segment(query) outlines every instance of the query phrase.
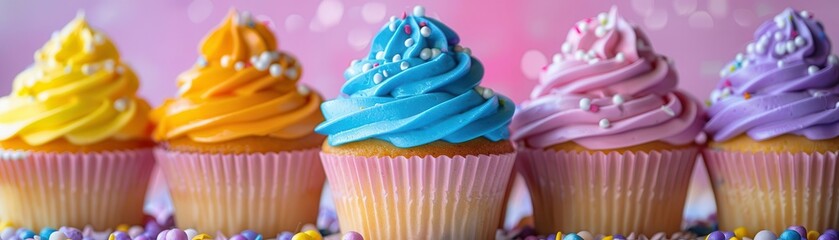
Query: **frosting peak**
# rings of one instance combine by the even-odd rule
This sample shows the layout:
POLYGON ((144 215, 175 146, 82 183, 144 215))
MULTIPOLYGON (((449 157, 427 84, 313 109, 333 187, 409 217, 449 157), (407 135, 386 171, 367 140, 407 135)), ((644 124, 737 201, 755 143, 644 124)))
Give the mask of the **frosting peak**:
POLYGON ((562 143, 572 141, 589 149, 611 149, 632 146, 654 141, 662 141, 675 145, 690 144, 701 130, 701 107, 698 102, 676 89, 678 78, 671 60, 656 53, 644 33, 624 20, 614 7, 607 13, 600 13, 597 17, 579 21, 569 32, 566 40, 561 47, 561 52, 554 55, 552 63, 544 68, 540 76, 540 84, 533 90, 530 101, 524 103, 512 123, 514 141, 523 141, 528 147, 543 148, 562 143))
POLYGON ((152 118, 159 123, 154 135, 155 140, 161 141, 185 136, 196 142, 221 142, 249 136, 272 137, 283 139, 298 139, 312 134, 314 126, 323 119, 317 108, 322 101, 321 96, 302 85, 298 85, 302 70, 297 59, 285 52, 277 50, 276 41, 272 33, 265 24, 255 22, 250 13, 232 10, 225 20, 204 39, 199 50, 201 55, 193 68, 178 76, 179 98, 168 100, 152 113, 152 118))
POLYGON ((831 43, 825 34, 823 26, 810 12, 786 9, 773 19, 762 24, 755 33, 753 42, 747 45, 745 54, 739 54, 721 72, 721 80, 711 94, 709 112, 711 117, 705 129, 712 135, 715 141, 724 141, 744 133, 756 140, 762 140, 786 134, 800 135, 815 140, 834 138, 839 135, 839 112, 836 108, 839 97, 839 58, 831 54, 831 43))
POLYGON ((424 15, 424 8, 417 6, 411 16, 405 13, 399 18, 393 16, 374 38, 368 55, 363 59, 353 61, 344 75, 347 80, 341 91, 347 95, 323 104, 322 109, 327 121, 318 126, 316 131, 328 135, 328 143, 334 146, 369 139, 380 139, 399 147, 413 147, 440 140, 455 143, 465 142, 480 137, 495 141, 506 140, 509 134, 507 128, 515 107, 509 99, 479 86, 484 73, 483 65, 472 56, 470 50, 459 45, 460 37, 446 25, 424 15))
POLYGON ((150 108, 146 102, 135 95, 139 85, 138 79, 128 66, 121 62, 116 48, 104 34, 90 27, 83 14, 79 14, 76 18, 59 31, 53 33, 51 39, 34 54, 34 64, 19 74, 14 80, 12 93, 8 96, 0 98, 0 141, 18 137, 31 145, 40 145, 62 138, 74 144, 81 145, 93 144, 110 138, 122 140, 148 139, 148 112, 150 108))

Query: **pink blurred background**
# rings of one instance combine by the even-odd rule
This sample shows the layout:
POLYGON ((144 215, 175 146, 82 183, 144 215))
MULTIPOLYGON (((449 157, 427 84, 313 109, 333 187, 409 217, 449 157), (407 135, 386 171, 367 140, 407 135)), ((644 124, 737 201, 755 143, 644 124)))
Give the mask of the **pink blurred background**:
MULTIPOLYGON (((390 16, 400 14, 417 4, 426 6, 428 15, 440 19, 458 32, 463 42, 487 66, 483 85, 505 94, 518 102, 525 100, 536 81, 538 71, 560 47, 568 30, 577 21, 608 10, 611 5, 617 5, 622 16, 645 29, 656 51, 674 58, 681 77, 681 88, 704 100, 716 81, 722 65, 744 49, 756 27, 790 5, 800 10, 808 10, 824 22, 829 38, 839 34, 839 3, 834 0, 793 1, 773 0, 666 0, 579 1, 537 0, 509 1, 465 0, 317 0, 227 1, 195 0, 170 1, 160 0, 132 1, 127 0, 95 1, 91 0, 61 1, 34 0, 22 1, 1 0, 0 8, 0 94, 8 93, 14 76, 32 62, 32 54, 48 40, 52 32, 59 29, 74 17, 77 10, 83 9, 89 21, 96 27, 103 30, 115 41, 125 60, 132 66, 142 79, 140 94, 156 105, 176 93, 175 77, 194 63, 197 56, 197 45, 205 34, 222 20, 230 7, 251 11, 260 20, 269 21, 279 38, 280 48, 295 54, 304 64, 303 82, 317 89, 328 98, 336 96, 343 81, 342 73, 351 60, 365 55, 371 38, 390 16)), ((703 167, 699 165, 686 214, 688 218, 702 218, 714 211, 713 200, 703 167)), ((511 212, 510 223, 529 212, 527 196, 520 188, 513 200, 517 203, 511 212)), ((153 205, 165 205, 166 197, 163 191, 151 195, 153 205)))

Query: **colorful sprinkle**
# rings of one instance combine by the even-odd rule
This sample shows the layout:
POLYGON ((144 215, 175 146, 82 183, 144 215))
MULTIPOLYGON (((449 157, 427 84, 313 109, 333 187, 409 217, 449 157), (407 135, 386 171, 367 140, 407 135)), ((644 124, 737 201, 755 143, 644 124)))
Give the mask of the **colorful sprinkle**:
POLYGON ((743 96, 745 100, 746 99, 747 100, 751 98, 751 94, 748 92, 744 92, 743 96))
POLYGON ((411 25, 405 25, 404 28, 404 32, 409 35, 411 34, 412 30, 413 29, 409 26, 411 25))

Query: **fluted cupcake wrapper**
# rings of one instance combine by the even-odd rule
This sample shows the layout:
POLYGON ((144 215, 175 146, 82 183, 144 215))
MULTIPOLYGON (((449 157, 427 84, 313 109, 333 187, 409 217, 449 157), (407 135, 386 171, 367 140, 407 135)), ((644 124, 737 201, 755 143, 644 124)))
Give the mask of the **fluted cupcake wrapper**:
POLYGON ((359 232, 367 239, 490 239, 494 237, 501 213, 503 199, 513 166, 515 154, 424 157, 369 157, 336 155, 321 153, 321 158, 332 189, 341 230, 359 232))
POLYGON ((839 177, 837 170, 837 152, 815 153, 782 153, 742 152, 707 149, 702 153, 709 171, 717 202, 720 229, 733 229, 741 226, 750 229, 767 229, 777 232, 783 231, 787 226, 794 225, 806 226, 809 230, 823 231, 827 229, 839 229, 839 177))
POLYGON ((320 198, 325 180, 323 169, 318 156, 319 149, 270 153, 236 154, 186 153, 157 148, 155 153, 168 184, 175 210, 176 225, 181 228, 193 228, 201 232, 213 232, 220 231, 229 236, 249 229, 260 233, 269 235, 287 231, 298 231, 306 223, 316 223, 320 198))
POLYGON ((516 170, 522 174, 530 190, 537 231, 543 234, 554 233, 558 231, 567 232, 589 231, 594 234, 621 234, 638 233, 650 236, 659 232, 673 233, 680 230, 687 192, 698 149, 694 148, 641 152, 609 152, 593 151, 587 152, 543 150, 519 148, 516 170))
POLYGON ((5 150, 0 151, 0 218, 31 229, 39 229, 46 227, 68 226, 82 228, 87 225, 91 225, 96 229, 102 230, 115 227, 120 224, 141 224, 143 219, 143 204, 151 173, 155 163, 152 149, 144 149, 89 153, 57 153, 5 150))

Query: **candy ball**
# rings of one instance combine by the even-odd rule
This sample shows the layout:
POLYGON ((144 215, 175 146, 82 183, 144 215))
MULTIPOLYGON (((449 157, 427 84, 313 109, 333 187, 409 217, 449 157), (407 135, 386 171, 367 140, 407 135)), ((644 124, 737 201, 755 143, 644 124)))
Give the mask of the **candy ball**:
POLYGON ((584 240, 584 239, 575 233, 569 233, 563 237, 563 240, 584 240))
POLYGON ((290 232, 286 231, 284 231, 277 236, 277 240, 291 240, 293 238, 294 234, 290 232))
POLYGON ((801 236, 797 231, 793 230, 785 230, 779 237, 780 240, 800 240, 801 238, 801 236))
MULTIPOLYGON (((606 236, 601 239, 602 240, 614 240, 614 237, 610 235, 608 236, 606 236)), ((547 240, 554 240, 551 238, 547 238, 547 240)))
POLYGON ((130 227, 129 225, 125 224, 121 224, 116 227, 116 231, 123 232, 127 232, 130 227))
POLYGON ((13 227, 5 227, 0 234, 0 239, 10 239, 15 236, 16 231, 13 227))
POLYGON ((129 237, 127 233, 119 231, 113 233, 109 236, 109 240, 131 240, 130 235, 129 237))
POLYGON ((834 234, 828 234, 826 231, 826 233, 819 236, 817 240, 839 240, 839 236, 838 236, 834 234))
MULTIPOLYGON (((294 235, 291 240, 316 240, 313 238, 309 235, 305 233, 298 233, 294 235)), ((232 238, 231 240, 233 240, 232 238)))
POLYGON ((14 228, 16 226, 10 221, 0 221, 0 229, 4 229, 10 227, 14 228))
POLYGON ((303 232, 311 237, 315 240, 323 240, 323 238, 319 231, 315 230, 308 230, 303 232))
POLYGON ((735 236, 734 232, 729 231, 725 231, 724 233, 723 231, 723 234, 726 240, 731 239, 729 238, 735 237, 735 236))
POLYGON ((145 234, 140 234, 140 235, 134 238, 134 240, 153 240, 151 239, 145 234))
POLYGON ((775 234, 770 231, 766 230, 765 230, 758 232, 753 240, 777 240, 777 238, 775 234))
POLYGON ((187 239, 193 239, 196 235, 197 237, 198 233, 197 230, 193 229, 187 229, 183 231, 186 233, 187 237, 187 239))
POLYGON ((162 232, 163 228, 155 221, 148 221, 145 226, 145 233, 147 233, 150 238, 156 239, 160 238, 160 233, 162 232))
POLYGON ((248 240, 255 240, 256 238, 259 234, 251 230, 246 230, 240 233, 240 234, 248 240))
POLYGON ((820 234, 816 231, 815 230, 812 230, 808 231, 806 238, 808 240, 817 240, 820 234))
POLYGON ((802 226, 791 226, 786 229, 791 230, 792 230, 796 231, 799 235, 801 237, 806 237, 807 235, 807 230, 802 226))
POLYGON ((228 240, 247 240, 247 238, 241 235, 238 234, 233 236, 228 240))
POLYGON ((611 237, 615 240, 626 240, 626 237, 620 234, 616 234, 611 237))
POLYGON ((341 239, 344 240, 363 240, 363 238, 361 234, 357 232, 351 231, 343 235, 341 239))
POLYGON ((46 228, 42 228, 39 235, 42 239, 50 239, 50 237, 52 233, 57 231, 57 230, 53 228, 45 227, 46 228))
POLYGON ((29 238, 34 238, 35 234, 34 232, 28 229, 27 229, 22 228, 17 231, 17 236, 20 240, 31 239, 29 238))
POLYGON ((746 228, 742 227, 738 227, 740 228, 737 228, 733 231, 734 235, 738 238, 742 238, 750 236, 750 235, 746 228))
POLYGON ((182 230, 178 229, 171 229, 173 230, 169 230, 166 235, 166 240, 188 240, 186 233, 182 230))
POLYGON ((725 234, 719 231, 715 231, 704 238, 707 240, 728 240, 728 238, 726 238, 725 234))
POLYGON ((199 234, 195 236, 190 240, 209 240, 213 239, 213 237, 207 234, 199 234))
POLYGON ((577 233, 578 236, 585 240, 593 240, 594 238, 594 237, 590 232, 584 231, 582 231, 577 233))
POLYGON ((555 240, 556 238, 556 234, 550 234, 544 239, 549 240, 555 240))
MULTIPOLYGON (((163 230, 159 232, 160 233, 156 235, 156 240, 166 240, 166 235, 168 234, 169 230, 163 230)), ((149 233, 148 230, 147 233, 149 233)))
POLYGON ((835 236, 839 237, 839 232, 835 231, 837 230, 831 229, 827 229, 829 230, 824 230, 826 231, 822 234, 825 235, 823 234, 828 234, 837 235, 835 236))
POLYGON ((128 233, 130 237, 135 238, 143 234, 144 232, 144 231, 143 227, 139 226, 133 226, 131 227, 130 227, 127 233, 128 233))

